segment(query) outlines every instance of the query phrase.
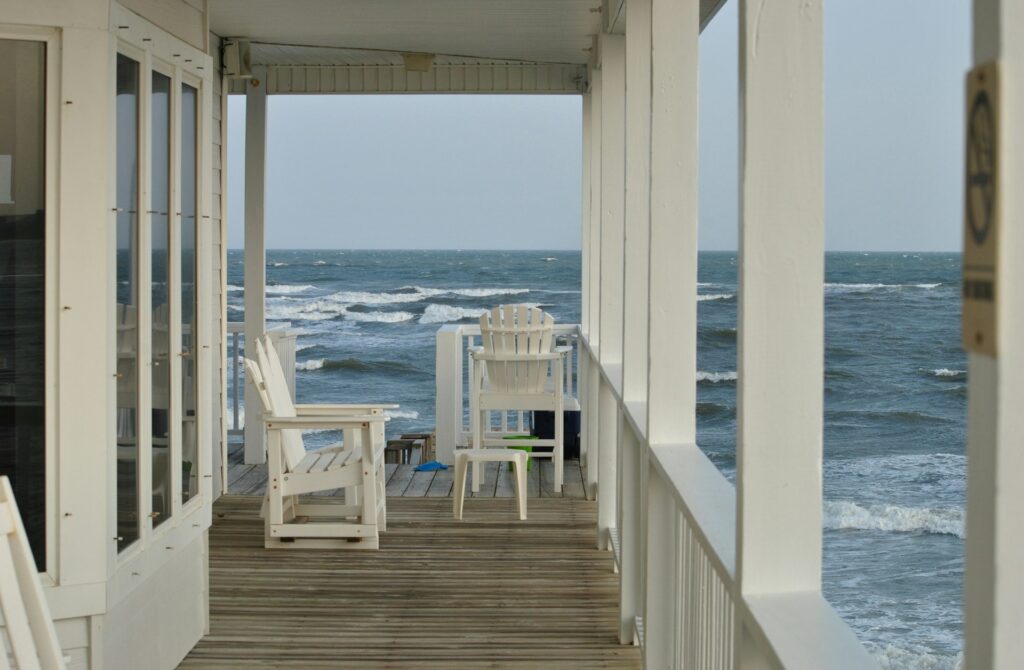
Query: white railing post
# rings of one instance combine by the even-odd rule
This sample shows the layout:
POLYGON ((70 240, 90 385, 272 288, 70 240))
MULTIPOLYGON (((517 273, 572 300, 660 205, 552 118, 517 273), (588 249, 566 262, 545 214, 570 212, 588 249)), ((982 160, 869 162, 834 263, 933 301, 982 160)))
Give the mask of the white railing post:
MULTIPOLYGON (((244 299, 245 340, 248 354, 253 355, 248 346, 265 333, 265 297, 266 275, 264 211, 265 197, 267 115, 266 68, 254 68, 254 78, 246 81, 245 184, 244 299)), ((245 419, 244 448, 244 462, 249 465, 266 463, 265 429, 260 412, 251 410, 260 406, 256 389, 247 381, 245 387, 245 405, 248 409, 245 419)))
POLYGON ((677 625, 677 606, 680 584, 676 568, 677 540, 676 533, 678 514, 676 505, 663 478, 652 470, 648 479, 645 500, 646 512, 647 543, 645 555, 645 606, 643 620, 644 642, 644 668, 662 670, 678 667, 675 660, 677 639, 682 633, 677 625))
MULTIPOLYGON (((1021 342, 1024 325, 1024 192, 1020 186, 1024 179, 1024 3, 974 0, 973 63, 977 65, 999 60, 997 100, 993 101, 995 128, 988 129, 980 118, 967 128, 976 136, 991 143, 994 155, 992 192, 997 219, 993 223, 996 248, 995 291, 995 335, 996 357, 974 352, 968 353, 968 484, 965 592, 965 667, 977 670, 1019 667, 1024 656, 1024 637, 1021 633, 1024 591, 1024 517, 1021 513, 1024 497, 1019 481, 1024 465, 1021 437, 1024 433, 1024 347, 1021 342)), ((978 201, 980 186, 967 191, 968 206, 983 207, 978 201)), ((987 165, 976 153, 969 156, 982 171, 987 165)))
POLYGON ((448 325, 440 327, 436 335, 436 360, 435 364, 436 386, 435 430, 436 438, 436 457, 438 461, 450 465, 454 464, 454 454, 456 443, 460 438, 463 427, 463 369, 462 365, 463 347, 463 336, 459 326, 448 325))
MULTIPOLYGON (((823 43, 822 0, 779 0, 769 3, 740 0, 741 199, 738 332, 737 453, 737 582, 742 597, 821 590, 824 315, 823 43)), ((742 609, 737 608, 737 668, 760 668, 767 659, 765 647, 752 648, 753 635, 742 609)))
POLYGON ((591 351, 584 353, 587 357, 585 387, 585 405, 581 405, 583 412, 582 420, 586 423, 587 437, 586 443, 587 453, 586 480, 585 484, 588 499, 596 499, 600 464, 600 444, 599 399, 601 381, 600 364, 596 357, 591 351))
POLYGON ((632 421, 620 421, 619 455, 618 462, 617 528, 619 536, 620 600, 620 642, 627 645, 635 640, 635 618, 642 613, 641 550, 643 500, 641 475, 641 455, 646 428, 648 313, 650 210, 651 26, 651 0, 630 0, 626 5, 625 86, 625 235, 623 251, 622 360, 622 399, 632 421))

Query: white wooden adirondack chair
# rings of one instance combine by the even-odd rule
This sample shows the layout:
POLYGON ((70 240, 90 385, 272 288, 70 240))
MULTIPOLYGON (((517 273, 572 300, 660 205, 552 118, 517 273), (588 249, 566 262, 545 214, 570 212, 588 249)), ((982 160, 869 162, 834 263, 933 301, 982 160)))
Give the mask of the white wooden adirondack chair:
POLYGON ((273 343, 266 338, 255 343, 256 361, 245 359, 246 371, 259 393, 268 433, 268 481, 264 512, 266 523, 265 547, 309 547, 375 549, 379 547, 379 533, 386 531, 386 502, 383 454, 385 446, 384 435, 385 411, 398 405, 294 405, 273 343), (338 430, 343 433, 343 443, 307 453, 303 443, 302 431, 316 428, 338 430), (346 488, 345 504, 309 504, 300 502, 299 495, 336 488, 346 488))
MULTIPOLYGON (((555 412, 555 439, 531 439, 527 442, 534 446, 552 446, 552 452, 532 452, 531 457, 552 458, 554 462, 555 490, 560 492, 563 481, 563 458, 564 358, 571 347, 554 348, 553 317, 539 309, 525 305, 505 305, 496 307, 480 317, 482 346, 470 349, 474 363, 470 394, 472 439, 471 450, 456 450, 456 488, 459 488, 459 458, 473 462, 473 492, 479 491, 481 461, 498 459, 498 455, 487 446, 509 446, 509 442, 501 438, 487 438, 487 411, 544 410, 555 412)), ((517 465, 517 476, 525 470, 517 465)), ((457 500, 456 511, 462 509, 457 500)), ((462 491, 456 491, 457 499, 462 491)))
POLYGON ((63 670, 66 666, 39 579, 37 568, 32 556, 27 537, 8 478, 4 475, 0 480, 0 532, 4 536, 0 546, 0 609, 4 636, 0 636, 0 668, 12 667, 8 653, 3 644, 3 637, 7 638, 14 667, 20 670, 63 670))

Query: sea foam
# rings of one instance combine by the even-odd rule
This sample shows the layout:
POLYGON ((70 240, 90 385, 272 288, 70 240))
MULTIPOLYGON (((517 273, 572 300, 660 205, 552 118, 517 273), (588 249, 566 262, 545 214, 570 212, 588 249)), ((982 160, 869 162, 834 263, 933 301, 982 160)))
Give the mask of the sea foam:
POLYGON ((963 670, 963 654, 953 655, 942 655, 904 649, 893 645, 880 646, 871 644, 869 648, 878 663, 881 670, 963 670))
POLYGON ((737 381, 737 372, 733 371, 721 372, 715 372, 697 371, 697 382, 701 382, 716 383, 728 381, 737 381))
POLYGON ((736 296, 733 294, 702 294, 697 296, 698 302, 710 301, 727 300, 734 298, 736 296))
POLYGON ((892 505, 872 505, 862 506, 850 501, 824 501, 824 528, 834 530, 842 529, 875 530, 887 532, 922 533, 956 536, 965 539, 965 513, 962 508, 950 507, 907 507, 892 505))
POLYGON ((437 304, 429 304, 419 319, 419 323, 428 324, 455 322, 467 319, 477 318, 487 310, 483 308, 466 308, 437 304))

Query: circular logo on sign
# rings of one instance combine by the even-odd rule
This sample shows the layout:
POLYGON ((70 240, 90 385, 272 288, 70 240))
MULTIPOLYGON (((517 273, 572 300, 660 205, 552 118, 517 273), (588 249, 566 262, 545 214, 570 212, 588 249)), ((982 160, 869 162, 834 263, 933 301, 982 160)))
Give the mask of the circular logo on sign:
POLYGON ((970 111, 967 148, 967 183, 966 204, 968 225, 975 243, 979 245, 984 243, 991 227, 994 214, 995 198, 995 131, 993 113, 989 97, 985 91, 980 91, 975 97, 970 111))

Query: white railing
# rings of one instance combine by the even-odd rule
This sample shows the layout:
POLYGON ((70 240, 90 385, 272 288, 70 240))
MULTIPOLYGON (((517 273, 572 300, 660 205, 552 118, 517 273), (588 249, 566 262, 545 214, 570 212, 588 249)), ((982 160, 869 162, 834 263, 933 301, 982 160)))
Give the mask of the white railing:
MULTIPOLYGON (((455 445, 468 446, 470 437, 468 386, 473 374, 473 362, 469 348, 479 344, 480 329, 478 324, 450 324, 440 327, 436 337, 436 419, 437 457, 441 462, 452 463, 455 445)), ((580 327, 576 324, 566 324, 553 327, 557 346, 570 346, 574 349, 568 357, 564 369, 565 407, 567 411, 579 411, 579 359, 580 327)), ((529 430, 524 411, 512 412, 490 412, 489 435, 524 433, 529 430)))
POLYGON ((736 576, 736 489, 695 444, 650 445, 644 433, 646 404, 623 402, 615 377, 618 366, 603 367, 582 337, 580 398, 584 413, 582 448, 587 455, 587 480, 597 486, 599 511, 598 546, 612 551, 620 578, 620 640, 641 644, 646 668, 678 668, 700 670, 727 670, 747 666, 735 657, 756 648, 756 657, 768 663, 749 667, 854 669, 876 667, 848 626, 818 592, 742 595, 736 576), (608 431, 603 422, 610 411, 621 430, 608 431))

